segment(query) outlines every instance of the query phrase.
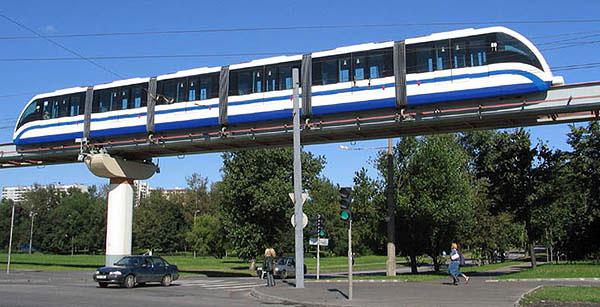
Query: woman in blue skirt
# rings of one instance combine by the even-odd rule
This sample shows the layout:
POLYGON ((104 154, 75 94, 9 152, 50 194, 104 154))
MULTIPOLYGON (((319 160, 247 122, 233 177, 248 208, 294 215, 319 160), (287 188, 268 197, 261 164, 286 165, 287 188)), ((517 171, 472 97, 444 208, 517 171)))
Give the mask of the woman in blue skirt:
POLYGON ((461 276, 462 275, 465 279, 466 283, 468 283, 469 279, 468 277, 460 272, 461 258, 464 259, 458 250, 458 245, 454 242, 451 244, 450 263, 448 267, 448 271, 451 276, 453 279, 453 285, 457 285, 459 281, 459 276, 461 276))

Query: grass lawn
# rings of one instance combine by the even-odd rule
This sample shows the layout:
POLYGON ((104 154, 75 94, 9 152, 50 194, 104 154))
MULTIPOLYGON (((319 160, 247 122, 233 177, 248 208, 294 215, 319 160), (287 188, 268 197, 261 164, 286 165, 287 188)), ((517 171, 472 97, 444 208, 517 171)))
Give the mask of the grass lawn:
POLYGON ((519 272, 499 276, 498 279, 517 279, 540 278, 600 278, 600 264, 594 264, 590 262, 579 262, 581 263, 567 264, 546 264, 540 265, 535 269, 526 269, 519 272))
POLYGON ((541 302, 541 301, 548 302, 581 302, 600 303, 600 286, 545 286, 529 294, 521 301, 521 305, 528 305, 541 302))
MULTIPOLYGON (((393 276, 376 275, 374 276, 357 276, 353 279, 362 280, 399 280, 409 282, 429 281, 436 280, 444 279, 449 277, 449 276, 444 268, 438 272, 424 272, 417 274, 404 273, 393 276)), ((498 263, 479 266, 469 266, 461 268, 461 272, 465 273, 469 276, 469 273, 475 273, 484 272, 522 263, 517 261, 507 261, 503 263, 498 263)))

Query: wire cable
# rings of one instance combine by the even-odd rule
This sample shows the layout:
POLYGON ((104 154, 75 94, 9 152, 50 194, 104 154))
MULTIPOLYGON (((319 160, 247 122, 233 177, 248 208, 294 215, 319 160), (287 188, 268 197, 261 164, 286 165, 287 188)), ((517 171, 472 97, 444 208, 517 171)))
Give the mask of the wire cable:
MULTIPOLYGON (((600 19, 559 19, 555 20, 514 20, 482 21, 450 22, 410 23, 392 23, 370 24, 337 24, 309 25, 289 26, 267 27, 249 27, 227 28, 211 28, 201 29, 179 30, 141 31, 106 32, 88 33, 61 34, 47 35, 46 38, 66 38, 89 37, 128 36, 162 35, 179 34, 206 33, 241 32, 275 31, 298 30, 316 30, 339 29, 374 28, 400 27, 439 26, 462 26, 475 25, 522 24, 579 24, 600 23, 600 19)), ((44 38, 37 34, 34 36, 25 36, 21 35, 9 36, 1 36, 0 40, 16 40, 44 38)))

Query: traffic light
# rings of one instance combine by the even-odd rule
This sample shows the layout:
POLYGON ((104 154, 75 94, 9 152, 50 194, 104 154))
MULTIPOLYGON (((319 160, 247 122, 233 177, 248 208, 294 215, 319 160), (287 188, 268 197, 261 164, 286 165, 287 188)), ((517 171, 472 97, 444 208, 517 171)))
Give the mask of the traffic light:
POLYGON ((351 210, 351 205, 353 201, 352 195, 352 188, 348 187, 343 187, 339 189, 340 199, 340 219, 343 221, 350 221, 352 217, 351 210))
POLYGON ((317 233, 319 238, 323 238, 326 237, 327 234, 324 228, 325 226, 325 222, 324 218, 320 213, 317 218, 317 233))

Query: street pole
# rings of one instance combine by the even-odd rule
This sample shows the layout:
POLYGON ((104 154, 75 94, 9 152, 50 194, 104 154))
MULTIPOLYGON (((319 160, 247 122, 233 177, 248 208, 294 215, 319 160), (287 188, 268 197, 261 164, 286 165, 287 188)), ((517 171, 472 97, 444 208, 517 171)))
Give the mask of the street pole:
POLYGON ((11 223, 10 231, 9 244, 8 254, 7 267, 7 272, 6 270, 7 275, 10 274, 10 265, 11 259, 12 245, 13 231, 14 223, 15 207, 13 202, 12 206, 11 223))
MULTIPOLYGON (((196 223, 196 218, 197 214, 199 211, 200 210, 195 210, 194 215, 193 225, 195 229, 196 223)), ((197 253, 195 248, 194 246, 193 257, 194 258, 196 258, 197 257, 197 253)))
POLYGON ((302 184, 301 161, 300 123, 299 90, 299 71, 297 67, 292 70, 293 92, 293 150, 294 184, 295 240, 295 270, 296 288, 304 288, 304 265, 303 242, 303 223, 302 200, 302 184))
POLYGON ((352 225, 352 221, 351 218, 349 222, 348 235, 348 284, 349 288, 348 293, 348 299, 352 301, 353 295, 353 288, 352 277, 353 273, 352 260, 352 244, 351 237, 352 225))
POLYGON ((35 213, 31 212, 31 225, 30 232, 29 249, 29 255, 31 255, 32 251, 32 243, 33 229, 35 213))
POLYGON ((387 202, 387 217, 388 221, 387 226, 387 250, 386 273, 387 276, 396 276, 396 259, 395 236, 395 209, 394 172, 393 149, 393 142, 391 138, 388 139, 387 158, 387 196, 386 194, 387 202))
POLYGON ((317 236, 317 266, 316 279, 319 280, 320 278, 320 238, 321 237, 317 236))

